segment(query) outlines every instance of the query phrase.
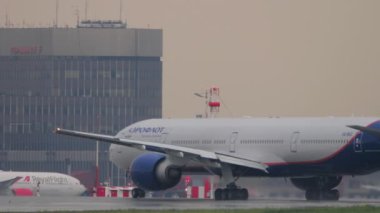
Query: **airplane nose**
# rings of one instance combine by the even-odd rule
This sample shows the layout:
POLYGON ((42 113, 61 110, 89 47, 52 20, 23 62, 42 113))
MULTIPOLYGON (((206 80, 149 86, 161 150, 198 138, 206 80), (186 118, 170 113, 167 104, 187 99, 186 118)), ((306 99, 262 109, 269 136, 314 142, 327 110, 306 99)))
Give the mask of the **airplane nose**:
POLYGON ((78 194, 82 194, 87 191, 87 189, 83 184, 79 184, 81 185, 78 187, 78 194))

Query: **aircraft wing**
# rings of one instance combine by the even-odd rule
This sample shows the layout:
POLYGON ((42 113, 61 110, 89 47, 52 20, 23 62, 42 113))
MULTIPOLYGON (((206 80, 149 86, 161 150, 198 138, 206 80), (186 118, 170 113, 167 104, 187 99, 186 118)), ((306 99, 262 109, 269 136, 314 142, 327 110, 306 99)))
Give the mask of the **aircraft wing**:
POLYGON ((153 142, 149 142, 119 138, 114 136, 98 134, 76 131, 57 128, 54 133, 65 135, 97 140, 114 144, 131 147, 136 149, 162 153, 172 156, 190 159, 202 162, 207 161, 222 163, 247 167, 260 170, 268 174, 267 168, 268 166, 258 161, 254 161, 250 159, 235 157, 237 156, 228 155, 221 153, 192 148, 160 143, 153 142))
POLYGON ((10 186, 11 186, 16 182, 22 178, 23 177, 16 177, 8 180, 2 181, 0 183, 0 191, 9 190, 10 186))

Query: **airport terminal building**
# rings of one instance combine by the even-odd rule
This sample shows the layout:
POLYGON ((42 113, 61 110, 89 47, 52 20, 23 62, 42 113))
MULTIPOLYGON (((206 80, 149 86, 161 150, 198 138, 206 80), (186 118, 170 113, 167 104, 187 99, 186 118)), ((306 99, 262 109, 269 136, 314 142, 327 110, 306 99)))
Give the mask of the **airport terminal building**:
MULTIPOLYGON (((162 114, 162 29, 147 29, 88 27, 74 28, 0 28, 0 170, 41 171, 52 171, 65 173, 89 169, 95 164, 96 154, 96 143, 80 139, 54 134, 53 129, 57 127, 112 135, 131 123, 148 118, 160 118, 162 114)), ((118 171, 108 160, 108 144, 101 144, 99 155, 100 160, 101 182, 117 173, 119 178, 124 176, 124 171, 118 171)))

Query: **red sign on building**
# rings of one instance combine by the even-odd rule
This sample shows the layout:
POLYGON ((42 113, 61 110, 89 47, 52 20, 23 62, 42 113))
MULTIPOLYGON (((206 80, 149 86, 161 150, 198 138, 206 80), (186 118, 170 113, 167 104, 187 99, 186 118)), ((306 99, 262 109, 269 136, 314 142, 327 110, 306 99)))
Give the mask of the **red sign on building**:
POLYGON ((42 46, 21 46, 19 47, 11 47, 10 52, 15 55, 38 55, 42 53, 42 46))

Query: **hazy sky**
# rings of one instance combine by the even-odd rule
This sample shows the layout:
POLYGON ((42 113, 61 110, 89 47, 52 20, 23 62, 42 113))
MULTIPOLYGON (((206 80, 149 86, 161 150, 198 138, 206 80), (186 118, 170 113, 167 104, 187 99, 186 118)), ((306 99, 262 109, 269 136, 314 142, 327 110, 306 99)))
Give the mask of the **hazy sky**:
MULTIPOLYGON (((204 90, 213 85, 221 87, 221 96, 229 110, 222 106, 220 116, 303 116, 380 115, 380 17, 380 1, 360 0, 355 1, 345 0, 295 0, 291 1, 249 0, 123 0, 122 20, 127 20, 130 27, 139 27, 162 28, 164 35, 163 71, 164 79, 163 117, 191 117, 204 111, 204 101, 192 94, 204 90)), ((0 0, 0 25, 4 26, 6 13, 15 26, 27 25, 42 26, 53 25, 55 18, 55 0, 0 0)), ((87 17, 91 19, 120 19, 119 0, 88 0, 87 17)), ((81 19, 85 16, 84 8, 85 0, 59 0, 58 22, 60 26, 75 26, 78 13, 81 19)))

